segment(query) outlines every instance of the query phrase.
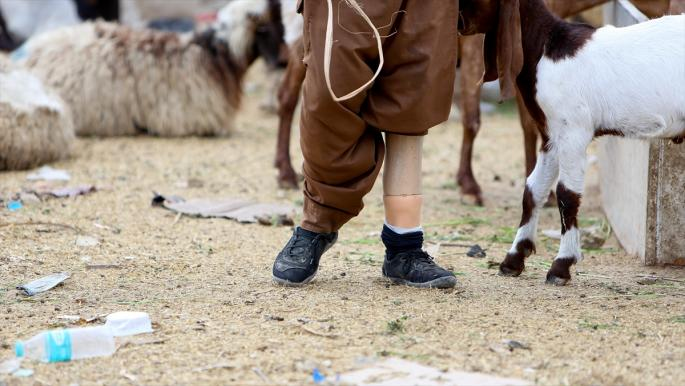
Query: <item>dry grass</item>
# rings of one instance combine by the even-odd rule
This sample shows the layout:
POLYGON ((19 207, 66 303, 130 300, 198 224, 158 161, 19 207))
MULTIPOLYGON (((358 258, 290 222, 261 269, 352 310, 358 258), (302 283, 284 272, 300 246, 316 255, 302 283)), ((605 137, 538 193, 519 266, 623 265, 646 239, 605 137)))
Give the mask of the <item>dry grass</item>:
MULTIPOLYGON (((274 383, 311 384, 311 370, 315 365, 328 375, 352 368, 360 357, 396 356, 435 366, 520 377, 542 384, 680 384, 685 378, 682 360, 685 355, 685 284, 676 282, 639 285, 637 275, 653 273, 683 280, 684 270, 644 267, 614 246, 588 253, 569 287, 559 288, 544 285, 544 276, 557 242, 542 238, 523 275, 517 279, 500 277, 486 263, 488 259, 501 260, 518 219, 523 177, 522 140, 516 117, 509 113, 486 118, 477 145, 476 170, 486 193, 486 209, 463 205, 453 183, 461 126, 453 121, 432 130, 426 141, 425 180, 427 237, 430 242, 477 243, 487 250, 487 259, 466 258, 466 248, 442 247, 436 259, 459 274, 460 284, 453 290, 418 290, 390 285, 379 277, 383 251, 377 235, 383 220, 380 185, 368 196, 363 214, 343 229, 338 245, 324 257, 317 282, 303 289, 281 289, 270 284, 272 259, 290 235, 290 229, 238 224, 227 220, 182 218, 149 205, 153 190, 187 196, 239 196, 301 204, 300 192, 278 192, 272 165, 276 120, 255 107, 265 91, 258 81, 249 93, 234 136, 227 139, 160 139, 154 138, 82 139, 77 142, 73 159, 52 165, 70 170, 73 183, 94 183, 105 190, 75 199, 49 201, 14 212, 0 209, 0 223, 52 222, 72 225, 101 240, 97 247, 83 248, 74 244, 78 233, 71 228, 43 226, 0 226, 0 358, 11 356, 14 341, 59 324, 58 315, 73 314, 89 317, 120 310, 147 310, 158 325, 155 334, 123 346, 113 357, 63 364, 31 365, 36 371, 32 379, 0 378, 0 384, 130 384, 263 384, 265 376, 274 383), (18 283, 64 269, 74 274, 64 285, 29 300, 13 289, 18 283), (503 338, 525 342, 531 350, 492 350, 503 338), (192 178, 204 181, 203 187, 179 188, 177 184, 192 178), (116 264, 120 268, 87 270, 87 264, 116 264)), ((27 185, 24 173, 0 173, 0 193, 3 198, 27 185)), ((600 218, 595 177, 591 176, 582 218, 600 218)), ((540 229, 559 227, 556 208, 545 208, 540 229)))

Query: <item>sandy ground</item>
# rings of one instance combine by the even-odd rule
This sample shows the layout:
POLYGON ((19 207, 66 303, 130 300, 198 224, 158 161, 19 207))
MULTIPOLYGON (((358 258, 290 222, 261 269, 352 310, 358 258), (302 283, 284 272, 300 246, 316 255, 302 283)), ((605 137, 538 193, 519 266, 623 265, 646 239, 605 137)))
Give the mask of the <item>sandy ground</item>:
MULTIPOLYGON (((430 244, 443 243, 436 257, 439 263, 454 270, 461 281, 454 290, 419 290, 389 285, 380 275, 383 249, 378 236, 383 217, 380 185, 368 195, 364 212, 341 231, 339 243, 324 256, 317 281, 303 289, 283 289, 270 284, 272 259, 292 233, 287 227, 244 225, 221 219, 176 218, 171 212, 149 206, 153 191, 190 197, 242 197, 295 204, 300 209, 302 202, 300 192, 278 191, 272 166, 276 117, 259 111, 258 103, 266 91, 254 70, 235 135, 226 139, 161 139, 157 138, 79 139, 74 158, 52 166, 71 171, 73 183, 94 183, 101 191, 72 199, 53 199, 12 212, 0 209, 0 358, 11 357, 15 340, 65 324, 60 315, 80 315, 86 318, 121 310, 149 311, 155 323, 156 333, 128 340, 112 357, 60 364, 26 364, 36 372, 28 379, 0 375, 0 384, 264 384, 308 384, 315 366, 328 376, 355 368, 365 358, 400 357, 432 366, 523 378, 544 385, 638 384, 669 385, 685 383, 685 269, 643 267, 637 259, 626 256, 611 239, 602 250, 585 251, 585 259, 568 287, 545 286, 544 277, 558 242, 541 237, 537 255, 530 258, 525 273, 519 278, 500 277, 486 262, 502 260, 519 219, 523 176, 522 137, 515 114, 506 105, 499 114, 485 117, 474 166, 485 191, 485 209, 463 204, 454 183, 461 124, 452 121, 431 130, 425 144, 425 227, 430 244), (23 297, 13 288, 20 283, 61 270, 74 274, 64 285, 32 298, 23 297), (489 254, 484 260, 465 256, 466 248, 449 246, 443 244, 480 244, 489 254), (650 274, 681 280, 641 285, 638 276, 650 274), (98 237, 100 245, 81 248, 74 243, 79 234, 98 237), (530 349, 502 350, 503 338, 524 342, 530 349), (10 225, 29 222, 46 222, 70 225, 76 229, 43 225, 10 225), (116 268, 88 270, 87 264, 111 264, 116 268), (190 178, 203 182, 200 187, 183 187, 190 178)), ((582 217, 585 224, 601 222, 595 171, 591 170, 582 217)), ((5 198, 30 185, 24 172, 0 173, 0 194, 5 198)), ((559 228, 556 208, 545 208, 539 229, 559 228)), ((302 162, 295 142, 296 166, 302 162)))

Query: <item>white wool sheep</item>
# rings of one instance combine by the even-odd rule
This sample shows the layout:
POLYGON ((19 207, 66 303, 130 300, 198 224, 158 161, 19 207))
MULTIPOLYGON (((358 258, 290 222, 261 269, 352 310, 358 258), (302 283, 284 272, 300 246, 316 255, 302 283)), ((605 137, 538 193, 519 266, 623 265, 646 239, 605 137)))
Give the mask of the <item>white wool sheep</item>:
POLYGON ((203 33, 183 35, 147 30, 136 30, 115 24, 101 22, 84 24, 55 31, 29 40, 15 55, 19 61, 60 93, 71 109, 77 134, 107 136, 146 133, 163 136, 212 135, 226 135, 231 132, 235 113, 239 106, 241 93, 241 80, 250 63, 260 54, 267 55, 259 50, 270 46, 258 40, 282 39, 282 33, 278 36, 264 32, 271 22, 272 0, 235 0, 222 10, 215 25, 203 33))
POLYGON ((74 130, 72 120, 68 109, 56 94, 46 89, 38 78, 24 70, 12 69, 8 61, 0 56, 0 170, 14 170, 31 168, 49 162, 64 158, 69 155, 74 136, 74 130))

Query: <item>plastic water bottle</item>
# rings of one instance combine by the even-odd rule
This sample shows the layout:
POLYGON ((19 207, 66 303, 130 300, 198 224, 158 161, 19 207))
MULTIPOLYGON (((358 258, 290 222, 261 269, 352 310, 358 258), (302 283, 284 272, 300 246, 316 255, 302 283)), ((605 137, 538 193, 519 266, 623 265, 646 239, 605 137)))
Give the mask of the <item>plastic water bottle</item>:
POLYGON ((17 341, 15 348, 17 358, 26 358, 46 362, 60 362, 102 356, 112 355, 116 350, 114 339, 110 328, 106 326, 95 326, 97 327, 76 328, 46 331, 42 332, 26 341, 17 341))

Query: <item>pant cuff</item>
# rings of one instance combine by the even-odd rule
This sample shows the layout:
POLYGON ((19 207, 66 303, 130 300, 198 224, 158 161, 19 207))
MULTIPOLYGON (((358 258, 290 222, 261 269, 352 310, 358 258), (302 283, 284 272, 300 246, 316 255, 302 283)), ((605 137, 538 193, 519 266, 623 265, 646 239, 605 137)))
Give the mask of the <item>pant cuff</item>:
POLYGON ((341 227, 351 219, 354 215, 332 208, 321 205, 309 198, 305 196, 303 208, 303 218, 301 223, 301 227, 310 231, 321 233, 329 233, 338 231, 341 227))

